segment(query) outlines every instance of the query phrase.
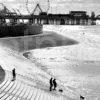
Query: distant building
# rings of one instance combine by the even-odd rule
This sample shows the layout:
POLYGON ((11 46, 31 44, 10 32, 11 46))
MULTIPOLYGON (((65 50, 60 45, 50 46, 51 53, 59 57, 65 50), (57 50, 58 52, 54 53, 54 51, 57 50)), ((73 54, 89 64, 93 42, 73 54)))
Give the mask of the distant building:
POLYGON ((92 20, 89 16, 89 14, 88 16, 86 11, 70 11, 69 14, 48 14, 44 12, 41 12, 38 16, 34 15, 33 18, 34 22, 33 20, 34 23, 46 24, 50 24, 63 25, 92 25, 92 24, 94 20, 92 20))
POLYGON ((86 17, 87 15, 86 11, 70 11, 69 14, 75 17, 86 17))
POLYGON ((89 17, 86 12, 87 11, 70 11, 69 15, 72 17, 70 17, 71 21, 71 24, 76 25, 88 25, 89 23, 89 17))

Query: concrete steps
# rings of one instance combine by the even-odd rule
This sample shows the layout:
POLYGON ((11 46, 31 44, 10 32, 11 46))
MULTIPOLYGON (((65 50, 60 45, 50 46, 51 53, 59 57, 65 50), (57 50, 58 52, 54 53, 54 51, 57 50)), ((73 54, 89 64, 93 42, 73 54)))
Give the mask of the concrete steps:
POLYGON ((32 82, 28 79, 23 76, 17 75, 17 79, 14 81, 10 81, 12 80, 12 76, 11 72, 6 71, 6 75, 5 79, 1 85, 0 83, 0 100, 68 100, 64 98, 66 97, 61 96, 56 94, 56 95, 52 93, 49 92, 49 87, 47 92, 47 90, 40 89, 39 87, 34 86, 34 82, 32 86, 32 82))
POLYGON ((1 84, 4 80, 5 76, 5 72, 0 65, 0 82, 1 84))

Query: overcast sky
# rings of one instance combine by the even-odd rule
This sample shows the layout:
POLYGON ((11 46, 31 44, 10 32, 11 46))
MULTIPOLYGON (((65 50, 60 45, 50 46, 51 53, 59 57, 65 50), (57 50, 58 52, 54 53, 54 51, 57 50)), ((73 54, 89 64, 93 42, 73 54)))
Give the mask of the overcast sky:
MULTIPOLYGON (((96 15, 100 14, 100 0, 50 0, 48 1, 50 1, 50 7, 49 12, 52 13, 50 12, 55 13, 70 13, 68 12, 73 10, 75 10, 73 11, 78 10, 87 11, 89 15, 92 11, 95 11, 96 15)), ((26 7, 26 2, 27 0, 0 0, 0 2, 5 4, 10 10, 13 9, 19 9, 21 13, 26 14, 28 13, 26 7)), ((37 3, 38 2, 39 2, 43 11, 47 10, 48 6, 48 3, 47 2, 48 0, 32 0, 28 0, 29 4, 28 3, 28 8, 31 13, 35 7, 35 6, 37 3)))

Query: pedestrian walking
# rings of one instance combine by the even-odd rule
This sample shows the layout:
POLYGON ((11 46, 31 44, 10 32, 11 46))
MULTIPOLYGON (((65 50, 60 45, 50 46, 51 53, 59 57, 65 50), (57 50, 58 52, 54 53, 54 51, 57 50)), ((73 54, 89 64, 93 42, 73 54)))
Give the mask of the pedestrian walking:
POLYGON ((55 78, 53 81, 54 89, 52 90, 56 90, 57 86, 57 83, 55 78))
POLYGON ((14 81, 16 78, 16 74, 15 67, 12 71, 12 75, 13 77, 12 81, 14 81))
POLYGON ((51 78, 50 81, 50 91, 52 91, 53 83, 53 78, 51 78))

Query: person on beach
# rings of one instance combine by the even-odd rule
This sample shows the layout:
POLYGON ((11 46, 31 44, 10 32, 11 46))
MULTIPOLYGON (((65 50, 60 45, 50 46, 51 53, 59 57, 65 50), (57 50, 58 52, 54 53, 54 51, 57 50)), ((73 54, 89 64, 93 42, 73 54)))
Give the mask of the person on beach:
POLYGON ((52 91, 53 83, 53 78, 51 78, 50 81, 50 91, 52 91))
POLYGON ((52 90, 56 90, 57 86, 57 83, 55 78, 53 81, 54 89, 52 90))
POLYGON ((16 74, 15 67, 12 71, 12 75, 13 77, 12 81, 14 81, 16 78, 16 74))

